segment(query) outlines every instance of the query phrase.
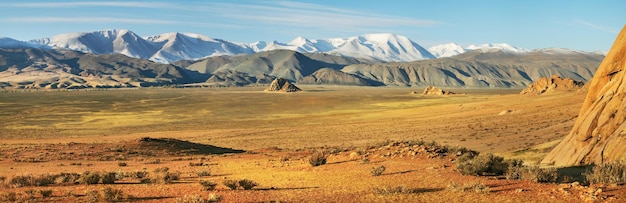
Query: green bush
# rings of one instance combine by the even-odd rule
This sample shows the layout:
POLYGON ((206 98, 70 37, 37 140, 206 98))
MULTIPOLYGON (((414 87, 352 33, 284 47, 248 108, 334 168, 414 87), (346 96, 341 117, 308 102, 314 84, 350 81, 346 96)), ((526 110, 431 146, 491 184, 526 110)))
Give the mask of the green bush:
POLYGON ((484 154, 479 154, 478 156, 471 158, 468 156, 463 155, 456 160, 457 164, 456 166, 459 171, 460 172, 465 175, 475 175, 479 176, 488 175, 502 175, 507 171, 508 165, 507 163, 503 162, 504 158, 490 154, 482 155, 484 154))
POLYGON ((590 183, 601 183, 610 184, 614 183, 618 184, 622 184, 626 183, 626 163, 623 161, 617 161, 593 166, 591 170, 584 173, 585 179, 590 183))
POLYGON ((321 152, 314 152, 309 158, 309 162, 313 167, 318 166, 326 164, 327 160, 327 157, 325 153, 321 152))

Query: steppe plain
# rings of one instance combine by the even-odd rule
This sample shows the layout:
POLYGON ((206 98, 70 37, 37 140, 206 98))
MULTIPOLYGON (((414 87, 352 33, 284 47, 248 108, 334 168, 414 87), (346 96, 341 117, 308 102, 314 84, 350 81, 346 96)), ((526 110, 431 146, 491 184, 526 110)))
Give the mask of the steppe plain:
MULTIPOLYGON (((0 177, 4 177, 1 193, 16 193, 23 199, 25 190, 53 190, 51 197, 36 196, 28 200, 47 202, 90 201, 88 192, 110 187, 122 190, 125 196, 121 201, 173 202, 185 196, 196 195, 207 198, 212 194, 219 195, 223 202, 525 202, 582 202, 588 191, 597 189, 592 186, 563 190, 560 184, 541 184, 527 181, 503 180, 492 177, 465 176, 455 171, 453 158, 423 154, 407 155, 403 150, 407 141, 434 141, 442 145, 466 147, 484 153, 492 153, 509 158, 518 158, 534 164, 570 131, 586 94, 575 91, 536 96, 519 96, 519 89, 449 89, 460 94, 445 96, 426 96, 410 93, 423 88, 360 87, 327 86, 299 86, 305 91, 297 93, 263 93, 263 87, 174 89, 168 88, 120 89, 93 91, 32 91, 0 92, 0 177), (167 167, 180 174, 180 179, 170 184, 140 184, 135 180, 121 179, 110 185, 58 184, 46 186, 11 187, 8 180, 18 175, 95 171, 150 171, 160 167, 167 167), (249 178, 260 184, 252 190, 230 190, 221 184, 223 180, 249 178), (310 166, 306 158, 317 150, 329 152, 328 163, 317 167, 310 166), (491 192, 455 191, 448 188, 452 185, 485 184, 491 192), (399 187, 409 188, 410 192, 384 194, 376 189, 399 187), (202 190, 199 180, 210 180, 220 184, 212 191, 202 190), (216 149, 217 154, 184 150, 187 145, 216 149), (146 137, 160 140, 177 139, 162 146, 145 144, 146 137), (387 168, 381 176, 371 176, 370 168, 383 165, 387 168), (210 170, 211 176, 198 177, 197 170, 210 170), (361 161, 366 154, 370 162, 361 161)), ((623 201, 626 196, 623 186, 603 187, 604 201, 623 201)))

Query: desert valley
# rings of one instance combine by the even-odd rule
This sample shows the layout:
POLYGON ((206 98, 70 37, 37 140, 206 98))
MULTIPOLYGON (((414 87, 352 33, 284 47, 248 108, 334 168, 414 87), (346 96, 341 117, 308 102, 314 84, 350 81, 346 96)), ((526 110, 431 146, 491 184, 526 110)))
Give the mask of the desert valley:
POLYGON ((624 95, 626 40, 626 28, 618 36, 607 55, 557 48, 526 50, 503 44, 466 47, 453 54, 443 45, 426 49, 403 36, 391 34, 376 34, 319 40, 297 38, 288 43, 270 42, 238 43, 187 33, 172 33, 141 38, 127 29, 65 34, 26 42, 0 38, 0 201, 6 202, 626 202, 625 130, 624 95))

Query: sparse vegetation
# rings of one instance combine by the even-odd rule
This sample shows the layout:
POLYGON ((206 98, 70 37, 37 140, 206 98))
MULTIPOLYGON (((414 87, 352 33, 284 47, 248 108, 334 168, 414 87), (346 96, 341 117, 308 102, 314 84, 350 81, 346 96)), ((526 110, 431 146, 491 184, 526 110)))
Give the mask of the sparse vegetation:
POLYGON ((81 181, 79 182, 90 185, 93 184, 98 184, 100 180, 100 174, 96 172, 92 172, 86 171, 81 176, 81 181))
POLYGON ((211 176, 211 172, 210 168, 206 167, 208 168, 204 168, 195 172, 198 177, 200 177, 211 176))
POLYGON ((325 153, 321 152, 315 152, 309 157, 309 161, 310 165, 316 167, 316 166, 320 166, 326 164, 327 160, 327 156, 325 153))
POLYGON ((39 194, 40 193, 42 197, 46 198, 47 197, 51 197, 53 193, 53 191, 51 190, 39 190, 39 194))
POLYGON ((120 189, 115 189, 110 187, 106 187, 101 190, 101 196, 102 196, 101 200, 108 202, 119 201, 124 199, 123 191, 120 189))
POLYGON ((400 185, 402 186, 391 186, 375 187, 372 189, 374 194, 384 195, 397 194, 406 194, 418 192, 416 190, 409 188, 405 187, 407 186, 400 185))
POLYGON ((200 195, 186 195, 182 198, 176 198, 175 202, 178 203, 211 203, 220 202, 221 200, 221 196, 216 194, 209 194, 209 196, 207 199, 203 199, 200 195))
POLYGON ((383 173, 386 169, 386 167, 382 165, 377 167, 372 167, 370 171, 370 172, 372 175, 373 176, 379 176, 383 174, 383 173))
POLYGON ((447 188, 449 190, 457 192, 464 192, 473 191, 479 193, 489 193, 491 189, 487 186, 481 183, 477 182, 467 184, 462 186, 454 182, 448 185, 447 188))
POLYGON ((214 182, 209 180, 202 180, 198 183, 203 187, 204 190, 214 190, 217 185, 218 184, 214 182))
POLYGON ((596 183, 613 184, 611 183, 620 184, 626 184, 626 162, 622 161, 614 161, 616 162, 611 162, 599 165, 593 166, 591 170, 584 173, 583 174, 589 183, 596 183))
POLYGON ((17 176, 13 177, 9 182, 9 184, 14 186, 14 187, 35 186, 47 186, 55 183, 56 175, 51 175, 44 174, 36 176, 34 175, 29 175, 17 176))
POLYGON ((242 179, 238 181, 238 185, 244 189, 245 190, 250 190, 255 187, 259 185, 254 181, 247 179, 242 179))
POLYGON ((528 180, 536 182, 544 182, 542 183, 556 182, 558 179, 558 174, 556 168, 541 168, 538 166, 530 166, 514 165, 509 167, 505 175, 507 179, 513 179, 528 180))
POLYGON ((468 153, 460 157, 456 161, 456 166, 459 171, 460 172, 465 175, 475 175, 479 176, 486 175, 502 175, 507 171, 508 165, 501 156, 499 157, 492 154, 480 154, 475 157, 468 153))
POLYGON ((121 167, 123 167, 127 166, 127 163, 125 162, 118 162, 117 165, 121 167))
POLYGON ((232 180, 228 179, 230 180, 224 180, 223 183, 224 185, 232 190, 236 190, 238 186, 238 181, 236 180, 232 180))

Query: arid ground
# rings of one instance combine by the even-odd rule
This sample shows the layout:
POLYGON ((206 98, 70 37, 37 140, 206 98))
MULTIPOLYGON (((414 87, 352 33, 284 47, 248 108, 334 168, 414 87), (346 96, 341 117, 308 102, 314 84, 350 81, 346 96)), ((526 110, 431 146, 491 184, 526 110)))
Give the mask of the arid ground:
POLYGON ((461 175, 455 168, 454 156, 427 147, 431 141, 451 147, 464 147, 484 153, 492 153, 509 158, 523 159, 527 164, 534 164, 570 131, 585 94, 572 91, 539 96, 520 96, 518 89, 451 89, 458 95, 442 96, 426 96, 409 94, 422 89, 324 86, 300 86, 306 91, 292 94, 262 92, 263 88, 169 89, 126 89, 99 91, 0 92, 0 175, 2 200, 56 202, 79 201, 101 201, 105 188, 122 191, 121 201, 174 202, 199 197, 204 199, 218 197, 224 202, 528 202, 626 201, 626 187, 619 185, 605 186, 599 185, 583 186, 502 179, 497 177, 481 177, 461 175), (43 174, 82 173, 87 172, 116 172, 117 177, 113 184, 87 184, 71 181, 62 181, 63 176, 57 176, 55 182, 44 186, 20 186, 11 181, 19 176, 39 177, 43 174), (134 176, 124 175, 142 171, 155 174, 155 169, 166 167, 179 178, 167 183, 146 183, 134 176), (230 190, 221 182, 246 178, 259 184, 251 190, 230 190), (327 164, 315 167, 309 164, 308 157, 316 151, 324 151, 328 157, 327 164), (218 183, 214 190, 207 191, 199 183, 202 179, 218 183), (384 166, 386 170, 379 176, 371 175, 372 167, 384 166), (52 190, 52 195, 29 194, 41 190, 52 190))

